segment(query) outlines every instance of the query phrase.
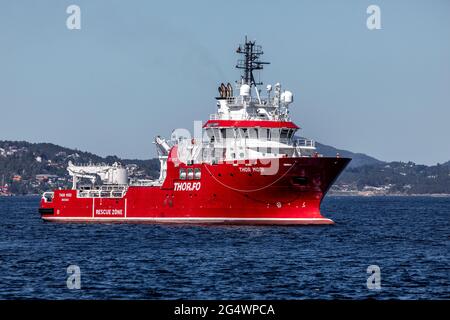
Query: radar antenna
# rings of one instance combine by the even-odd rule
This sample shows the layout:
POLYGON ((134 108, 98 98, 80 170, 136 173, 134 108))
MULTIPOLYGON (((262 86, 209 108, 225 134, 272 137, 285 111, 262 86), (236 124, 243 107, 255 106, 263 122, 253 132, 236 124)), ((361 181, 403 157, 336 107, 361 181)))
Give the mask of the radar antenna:
POLYGON ((243 73, 242 78, 245 84, 251 85, 261 85, 263 82, 255 82, 253 71, 256 70, 262 70, 264 64, 271 64, 268 62, 263 62, 258 59, 263 53, 261 45, 256 45, 256 41, 248 41, 246 36, 245 38, 245 44, 240 44, 236 51, 236 52, 240 54, 244 55, 244 59, 239 59, 236 68, 240 69, 244 69, 243 73))

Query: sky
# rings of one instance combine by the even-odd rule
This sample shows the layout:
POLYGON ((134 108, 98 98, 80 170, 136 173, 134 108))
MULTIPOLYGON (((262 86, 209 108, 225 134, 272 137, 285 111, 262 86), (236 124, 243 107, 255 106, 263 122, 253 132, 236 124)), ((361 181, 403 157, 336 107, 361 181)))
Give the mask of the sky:
POLYGON ((174 128, 193 129, 193 120, 207 120, 216 110, 217 87, 222 82, 232 82, 240 78, 240 71, 234 68, 238 57, 234 51, 246 35, 264 47, 264 59, 271 62, 260 75, 265 85, 278 82, 294 93, 295 101, 291 108, 292 120, 302 128, 301 135, 335 147, 364 153, 386 161, 411 161, 428 165, 450 161, 450 0, 419 1, 382 0, 240 1, 179 1, 45 0, 37 1, 5 0, 0 2, 0 140, 24 140, 32 142, 49 142, 102 155, 116 155, 120 157, 146 159, 156 155, 152 142, 155 135, 169 137, 174 128), (66 25, 68 5, 77 4, 81 10, 81 30, 69 30, 66 25), (381 30, 369 30, 366 23, 369 15, 366 10, 372 4, 380 7, 381 30))

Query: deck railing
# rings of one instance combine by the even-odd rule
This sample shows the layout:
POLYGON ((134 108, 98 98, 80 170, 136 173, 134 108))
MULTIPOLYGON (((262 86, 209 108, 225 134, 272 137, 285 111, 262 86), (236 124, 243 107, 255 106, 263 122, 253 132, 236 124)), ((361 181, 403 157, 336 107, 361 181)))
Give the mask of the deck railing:
POLYGON ((304 148, 315 148, 315 141, 310 139, 295 139, 294 141, 294 145, 297 147, 304 148))
POLYGON ((77 194, 78 198, 123 198, 127 191, 128 187, 129 186, 117 185, 105 185, 101 186, 97 189, 91 189, 79 190, 77 194))

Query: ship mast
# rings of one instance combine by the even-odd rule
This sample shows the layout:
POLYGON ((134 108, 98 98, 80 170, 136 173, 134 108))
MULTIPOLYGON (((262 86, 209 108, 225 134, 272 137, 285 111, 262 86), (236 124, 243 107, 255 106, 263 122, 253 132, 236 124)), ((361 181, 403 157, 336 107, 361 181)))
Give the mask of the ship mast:
POLYGON ((238 46, 236 53, 244 55, 244 59, 239 59, 236 68, 244 70, 242 76, 243 84, 246 84, 250 86, 255 85, 261 85, 263 82, 256 82, 254 78, 253 71, 256 70, 262 70, 264 64, 271 64, 268 62, 263 62, 259 60, 260 56, 263 55, 262 47, 260 45, 256 45, 256 41, 248 41, 246 36, 245 39, 245 43, 238 46))

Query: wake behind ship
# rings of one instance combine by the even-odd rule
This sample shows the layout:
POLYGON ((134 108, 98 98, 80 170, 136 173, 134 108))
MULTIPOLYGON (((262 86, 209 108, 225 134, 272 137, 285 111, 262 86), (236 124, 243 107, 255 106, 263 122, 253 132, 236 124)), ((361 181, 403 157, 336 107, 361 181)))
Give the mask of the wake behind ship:
POLYGON ((160 177, 155 180, 135 180, 129 178, 127 169, 118 163, 110 165, 75 165, 69 162, 68 171, 73 180, 72 189, 45 192, 42 197, 39 210, 42 218, 49 221, 142 222, 261 224, 332 224, 333 221, 320 215, 320 203, 330 187, 349 162, 349 158, 333 157, 324 157, 316 152, 314 141, 296 136, 300 128, 290 120, 289 109, 293 101, 293 93, 283 89, 279 83, 266 86, 266 97, 261 96, 260 83, 255 81, 254 71, 262 70, 266 62, 259 61, 263 52, 261 46, 247 39, 236 51, 243 57, 235 66, 244 72, 234 88, 230 83, 220 85, 217 99, 217 111, 204 123, 200 137, 191 137, 173 134, 171 141, 156 136, 155 142, 160 162, 160 177))

